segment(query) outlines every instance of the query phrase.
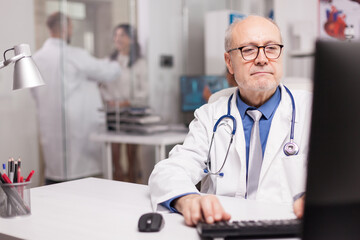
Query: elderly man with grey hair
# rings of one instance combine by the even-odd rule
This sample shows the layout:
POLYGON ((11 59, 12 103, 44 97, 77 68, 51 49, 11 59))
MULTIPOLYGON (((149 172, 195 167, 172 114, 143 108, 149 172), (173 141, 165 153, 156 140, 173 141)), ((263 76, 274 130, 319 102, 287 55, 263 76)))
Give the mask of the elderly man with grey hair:
POLYGON ((224 56, 227 69, 238 85, 228 96, 223 96, 216 101, 205 105, 195 111, 195 119, 191 122, 188 135, 183 144, 177 146, 170 152, 170 156, 156 165, 149 179, 149 183, 152 205, 156 209, 158 205, 163 205, 171 211, 182 213, 187 225, 194 226, 199 221, 212 222, 231 219, 230 214, 224 211, 216 195, 229 196, 266 202, 294 204, 294 212, 298 217, 302 217, 303 199, 305 192, 305 182, 312 97, 310 93, 303 91, 291 91, 280 83, 283 73, 282 37, 278 26, 270 20, 259 16, 250 16, 234 23, 227 30, 224 56), (201 189, 199 192, 196 186, 201 181, 201 189))

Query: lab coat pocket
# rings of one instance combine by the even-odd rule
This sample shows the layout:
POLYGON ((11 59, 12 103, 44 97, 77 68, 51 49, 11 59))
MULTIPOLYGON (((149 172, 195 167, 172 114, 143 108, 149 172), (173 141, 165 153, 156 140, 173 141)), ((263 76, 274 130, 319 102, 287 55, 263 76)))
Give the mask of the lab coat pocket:
POLYGON ((294 197, 300 193, 306 192, 305 191, 306 176, 307 164, 307 156, 304 154, 300 154, 302 155, 299 155, 283 157, 282 160, 285 172, 285 177, 286 177, 290 192, 292 197, 294 197))

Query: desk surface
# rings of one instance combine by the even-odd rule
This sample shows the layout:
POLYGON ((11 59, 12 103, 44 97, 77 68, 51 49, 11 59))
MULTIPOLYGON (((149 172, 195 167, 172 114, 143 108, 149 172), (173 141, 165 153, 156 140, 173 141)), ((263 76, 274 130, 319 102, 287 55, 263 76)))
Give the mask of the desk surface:
POLYGON ((152 145, 165 145, 176 144, 184 141, 184 140, 188 132, 181 132, 169 131, 151 134, 145 135, 133 134, 122 132, 117 132, 99 131, 90 135, 90 139, 94 141, 108 142, 125 143, 135 144, 152 145))
MULTIPOLYGON (((157 240, 162 239, 200 239, 195 228, 185 226, 182 216, 178 214, 164 213, 165 225, 159 233, 141 233, 137 231, 137 224, 139 217, 143 214, 151 211, 148 186, 94 178, 88 178, 79 180, 41 187, 31 189, 31 198, 32 212, 30 216, 6 219, 0 218, 0 239, 34 239, 38 240, 59 239, 140 239, 144 240, 151 239, 157 240)), ((294 217, 289 206, 260 203, 251 201, 224 197, 219 197, 227 212, 231 210, 234 219, 248 219, 251 215, 253 219, 267 218, 290 218, 294 217)))

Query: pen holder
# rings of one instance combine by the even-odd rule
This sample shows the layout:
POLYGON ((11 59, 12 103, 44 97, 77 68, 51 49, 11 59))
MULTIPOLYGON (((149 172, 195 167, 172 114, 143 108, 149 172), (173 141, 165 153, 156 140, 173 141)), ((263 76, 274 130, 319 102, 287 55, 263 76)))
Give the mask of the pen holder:
POLYGON ((30 190, 30 182, 24 182, 22 183, 14 183, 8 184, 0 183, 0 217, 6 218, 18 216, 22 216, 31 214, 30 190))

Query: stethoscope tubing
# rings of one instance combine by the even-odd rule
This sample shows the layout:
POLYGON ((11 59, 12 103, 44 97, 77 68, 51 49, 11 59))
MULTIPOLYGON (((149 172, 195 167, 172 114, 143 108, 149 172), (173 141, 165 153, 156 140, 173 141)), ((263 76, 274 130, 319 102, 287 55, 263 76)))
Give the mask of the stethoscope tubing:
POLYGON ((294 139, 294 130, 295 122, 296 112, 295 101, 293 96, 290 90, 285 86, 284 87, 288 93, 291 99, 292 105, 292 115, 291 126, 290 137, 290 141, 293 141, 294 139))
POLYGON ((206 168, 204 169, 204 173, 212 175, 218 175, 222 177, 224 175, 221 171, 226 163, 228 154, 233 141, 233 138, 236 132, 236 128, 237 124, 236 120, 231 114, 231 101, 233 97, 234 93, 228 98, 228 103, 227 114, 220 117, 215 124, 213 130, 213 132, 207 158, 207 161, 205 162, 206 168), (211 172, 211 162, 210 158, 211 150, 214 138, 217 128, 220 123, 224 118, 230 118, 233 122, 233 129, 231 133, 231 137, 227 150, 223 163, 219 170, 215 172, 211 172))
MULTIPOLYGON (((206 168, 204 169, 204 173, 212 175, 215 175, 224 176, 224 173, 221 172, 227 160, 227 157, 231 146, 233 141, 233 138, 236 132, 236 129, 237 125, 236 120, 231 114, 231 101, 233 97, 234 93, 228 98, 227 114, 220 117, 216 122, 213 128, 213 132, 209 149, 207 157, 207 161, 205 162, 206 168), (233 122, 233 129, 231 133, 231 137, 223 163, 219 170, 215 172, 211 172, 211 162, 210 158, 211 150, 214 138, 217 128, 218 127, 220 123, 224 118, 228 118, 232 120, 233 122)), ((291 99, 292 105, 292 116, 291 123, 290 138, 290 142, 286 143, 284 147, 284 152, 287 156, 291 155, 295 155, 299 152, 297 144, 294 142, 295 120, 296 114, 295 101, 293 96, 290 90, 285 86, 284 87, 291 99), (291 152, 292 149, 296 149, 292 151, 291 152), (290 151, 288 150, 290 147, 290 151)))
POLYGON ((217 129, 217 128, 221 121, 225 118, 230 118, 233 122, 233 129, 231 134, 234 135, 236 132, 237 125, 236 120, 231 114, 231 101, 234 94, 232 94, 229 99, 228 102, 227 114, 220 117, 215 124, 213 129, 213 133, 215 133, 217 129))

